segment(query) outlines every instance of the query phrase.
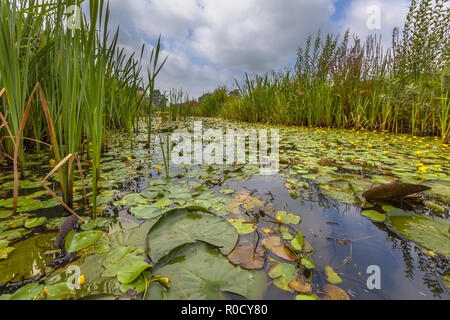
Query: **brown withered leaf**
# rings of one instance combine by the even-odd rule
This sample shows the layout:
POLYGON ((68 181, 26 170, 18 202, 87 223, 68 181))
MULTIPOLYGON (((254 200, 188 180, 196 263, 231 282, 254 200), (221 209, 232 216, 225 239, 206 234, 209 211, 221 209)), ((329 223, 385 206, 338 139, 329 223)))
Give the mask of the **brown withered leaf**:
POLYGON ((227 257, 230 262, 235 265, 240 265, 243 269, 253 270, 262 269, 264 265, 265 260, 264 256, 265 252, 260 248, 256 248, 256 252, 254 251, 254 247, 248 246, 237 246, 227 257))
POLYGON ((430 190, 432 188, 422 185, 405 183, 401 182, 395 182, 388 184, 383 184, 370 189, 363 193, 363 197, 367 200, 392 200, 397 199, 413 194, 424 191, 430 190))
POLYGON ((328 284, 324 286, 324 292, 327 294, 321 299, 324 300, 351 300, 350 296, 342 289, 334 285, 328 284))
POLYGON ((290 281, 288 285, 291 289, 295 290, 296 292, 306 294, 312 292, 312 285, 308 283, 304 283, 298 280, 294 281, 290 281))

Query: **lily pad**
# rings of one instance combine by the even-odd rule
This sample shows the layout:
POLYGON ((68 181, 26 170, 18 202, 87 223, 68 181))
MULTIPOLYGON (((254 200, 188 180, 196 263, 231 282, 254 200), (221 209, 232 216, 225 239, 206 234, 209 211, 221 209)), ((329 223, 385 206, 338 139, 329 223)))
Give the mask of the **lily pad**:
POLYGON ((308 269, 314 269, 315 267, 315 265, 310 259, 306 258, 302 258, 301 260, 301 264, 308 269))
POLYGON ((339 275, 335 272, 331 266, 326 266, 325 269, 326 274, 328 282, 334 284, 338 284, 342 282, 342 280, 339 275))
POLYGON ((5 219, 11 216, 13 212, 8 210, 0 210, 0 219, 5 219))
POLYGON ((243 235, 252 233, 256 230, 256 226, 254 223, 250 223, 245 220, 241 219, 235 219, 231 218, 227 220, 236 228, 236 229, 238 233, 243 235))
POLYGON ((294 265, 287 263, 276 263, 269 269, 268 273, 269 277, 273 279, 274 285, 283 290, 290 291, 289 283, 297 280, 297 271, 294 265))
POLYGON ((130 284, 145 270, 152 266, 144 261, 145 259, 144 250, 133 247, 118 247, 108 253, 103 263, 105 270, 101 275, 105 277, 112 277, 116 276, 121 283, 126 284, 130 284))
POLYGON ((379 222, 384 222, 386 219, 386 215, 378 212, 374 210, 363 210, 365 211, 361 211, 361 215, 365 216, 372 220, 372 221, 379 222))
POLYGON ((297 280, 295 281, 290 281, 288 284, 289 287, 295 291, 299 293, 303 293, 303 294, 312 292, 312 285, 309 283, 305 283, 301 281, 297 280))
POLYGON ((81 229, 85 231, 88 231, 97 228, 102 228, 107 225, 110 221, 108 218, 98 218, 94 220, 91 220, 88 222, 81 225, 81 229))
POLYGON ((139 204, 145 204, 149 202, 150 201, 139 194, 133 193, 132 194, 128 194, 126 195, 119 201, 114 202, 114 206, 119 206, 128 205, 133 206, 139 204))
POLYGON ((237 246, 227 257, 229 261, 235 265, 240 265, 243 269, 253 270, 262 269, 265 261, 264 256, 264 251, 259 248, 255 248, 251 246, 237 246))
POLYGON ((450 225, 450 221, 441 218, 415 214, 401 210, 393 210, 387 216, 387 223, 395 232, 408 239, 416 242, 428 249, 441 254, 447 257, 450 257, 450 235, 449 231, 450 225))
POLYGON ((21 288, 14 293, 9 299, 10 300, 33 300, 39 296, 42 292, 44 290, 44 286, 37 283, 31 283, 21 288))
POLYGON ((131 213, 135 216, 136 219, 143 220, 149 220, 160 216, 163 212, 160 208, 148 205, 139 205, 130 209, 131 213))
POLYGON ((295 238, 291 241, 292 246, 297 250, 302 250, 304 243, 303 235, 302 232, 299 232, 295 238))
POLYGON ((277 256, 289 261, 294 261, 297 259, 296 255, 283 245, 279 236, 272 236, 274 237, 269 237, 264 239, 262 243, 264 247, 268 249, 273 252, 277 256))
POLYGON ((78 233, 73 232, 75 231, 70 231, 67 235, 65 241, 65 248, 67 252, 76 252, 84 249, 90 246, 96 242, 100 239, 102 235, 102 231, 89 231, 78 233))
POLYGON ((317 298, 315 296, 311 295, 303 295, 301 294, 296 296, 296 300, 317 300, 317 298))
POLYGON ((238 234, 235 228, 225 220, 215 215, 198 211, 192 211, 185 209, 176 209, 165 213, 151 229, 148 234, 147 239, 147 252, 153 261, 157 261, 173 249, 181 245, 188 243, 193 243, 199 241, 203 241, 218 247, 223 255, 228 255, 234 248, 238 239, 238 234))
POLYGON ((281 218, 281 222, 285 224, 297 224, 300 222, 301 218, 301 217, 296 215, 292 213, 289 213, 285 211, 278 211, 277 214, 277 218, 279 217, 281 218))
POLYGON ((39 217, 37 218, 33 218, 26 220, 24 226, 26 227, 24 228, 31 229, 40 226, 46 223, 47 219, 46 217, 39 217))
POLYGON ((10 247, 15 249, 6 260, 0 260, 0 284, 10 281, 15 282, 26 280, 38 276, 44 275, 46 266, 46 264, 52 260, 52 255, 45 255, 45 251, 52 247, 57 235, 56 233, 49 233, 32 237, 14 244, 10 247))
POLYGON ((219 193, 226 194, 224 195, 229 195, 235 193, 235 190, 230 188, 225 188, 220 190, 219 189, 219 193))
POLYGON ((9 244, 9 241, 4 240, 0 240, 0 249, 6 248, 9 244))
POLYGON ((73 294, 68 285, 67 282, 60 282, 62 283, 58 283, 48 286, 46 286, 45 289, 47 292, 48 296, 52 298, 52 299, 56 299, 61 300, 70 298, 73 294))
POLYGON ((347 293, 342 289, 336 286, 330 284, 326 284, 323 289, 326 294, 322 299, 323 300, 351 300, 351 299, 347 293))
POLYGON ((8 247, 4 248, 1 248, 0 251, 0 260, 4 260, 8 258, 9 254, 15 250, 15 248, 13 247, 8 247))
POLYGON ((224 292, 228 292, 242 296, 252 300, 261 299, 264 294, 266 283, 266 276, 263 270, 245 270, 237 266, 232 265, 228 260, 217 251, 205 244, 201 243, 187 244, 175 249, 168 255, 161 260, 155 267, 154 273, 167 276, 170 280, 172 284, 168 290, 155 282, 151 287, 146 299, 151 300, 179 300, 183 299, 196 300, 224 300, 228 299, 224 292))
POLYGON ((435 195, 442 201, 448 203, 450 203, 450 181, 440 180, 434 180, 430 181, 427 181, 423 183, 425 185, 432 188, 431 190, 427 191, 429 193, 435 195))

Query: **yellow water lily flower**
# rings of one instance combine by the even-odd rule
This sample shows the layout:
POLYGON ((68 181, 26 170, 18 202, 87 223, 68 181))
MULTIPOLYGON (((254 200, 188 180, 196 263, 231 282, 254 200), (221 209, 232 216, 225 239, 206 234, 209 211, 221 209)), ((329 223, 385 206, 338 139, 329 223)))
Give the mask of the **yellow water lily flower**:
POLYGON ((162 169, 162 167, 160 166, 156 166, 156 169, 159 171, 163 170, 162 169))
POLYGON ((81 275, 78 280, 78 283, 82 285, 83 284, 85 283, 85 276, 83 275, 81 275))
POLYGON ((52 159, 49 161, 50 165, 54 166, 56 162, 54 159, 52 159))
POLYGON ((429 168, 425 166, 422 166, 418 168, 418 171, 422 173, 426 173, 429 168))

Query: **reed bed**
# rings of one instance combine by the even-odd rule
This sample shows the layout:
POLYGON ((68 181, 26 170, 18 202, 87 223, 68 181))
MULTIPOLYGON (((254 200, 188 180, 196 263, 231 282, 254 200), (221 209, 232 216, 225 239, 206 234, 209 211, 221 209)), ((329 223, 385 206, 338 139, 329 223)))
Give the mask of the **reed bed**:
POLYGON ((119 29, 109 32, 109 5, 102 0, 87 0, 89 9, 88 16, 77 11, 67 10, 73 6, 77 6, 86 1, 34 0, 6 1, 0 0, 0 88, 2 92, 0 103, 0 158, 13 163, 15 180, 14 194, 16 199, 19 191, 19 174, 25 179, 24 147, 39 152, 44 148, 51 148, 56 166, 54 170, 59 176, 62 201, 69 212, 72 207, 76 162, 88 163, 92 179, 90 184, 92 212, 95 218, 101 153, 107 143, 106 128, 128 131, 130 136, 140 116, 145 115, 149 120, 152 115, 146 96, 148 91, 153 92, 156 77, 164 64, 157 65, 161 39, 151 54, 150 82, 146 87, 141 76, 144 45, 139 57, 128 56, 117 45, 119 29), (70 23, 79 21, 71 27, 70 23))
POLYGON ((383 49, 380 37, 370 36, 364 42, 356 36, 351 37, 349 30, 342 36, 330 34, 324 36, 319 32, 316 37, 308 37, 305 47, 298 49, 296 66, 283 71, 251 76, 246 73, 244 81, 235 81, 241 97, 229 96, 225 88, 219 88, 209 94, 194 108, 188 104, 192 114, 207 116, 219 115, 225 118, 253 122, 289 125, 353 128, 359 130, 375 130, 422 135, 439 135, 443 143, 449 141, 450 121, 448 96, 450 75, 450 54, 449 35, 450 15, 449 8, 444 6, 445 0, 433 1, 412 1, 402 34, 398 29, 393 29, 392 48, 383 49))

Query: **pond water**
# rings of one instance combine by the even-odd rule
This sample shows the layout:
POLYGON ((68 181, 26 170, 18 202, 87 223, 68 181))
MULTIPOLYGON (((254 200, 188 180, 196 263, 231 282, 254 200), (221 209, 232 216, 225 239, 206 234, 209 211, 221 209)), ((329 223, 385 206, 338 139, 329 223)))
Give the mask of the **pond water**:
MULTIPOLYGON (((110 132, 108 136, 109 150, 102 155, 102 191, 99 196, 99 220, 82 228, 86 232, 103 231, 101 239, 90 246, 63 258, 53 247, 63 210, 58 203, 39 188, 39 182, 53 166, 49 152, 27 157, 27 180, 21 186, 19 210, 14 219, 8 218, 11 206, 11 171, 0 174, 0 271, 0 298, 7 299, 20 288, 27 287, 25 298, 82 298, 96 294, 93 298, 123 297, 140 299, 148 292, 147 298, 226 298, 296 299, 299 293, 292 289, 292 280, 311 286, 301 294, 326 299, 330 283, 344 291, 344 297, 354 299, 449 299, 450 266, 449 262, 450 242, 449 226, 450 188, 450 148, 434 138, 348 130, 278 127, 280 135, 280 172, 275 175, 260 175, 257 167, 249 164, 219 165, 170 165, 170 179, 166 181, 164 164, 158 142, 153 152, 147 146, 145 130, 143 126, 130 144, 128 135, 110 132), (418 202, 411 199, 395 202, 366 202, 361 196, 362 192, 376 185, 394 181, 422 184, 432 187, 418 202), (237 242, 238 246, 256 247, 265 250, 262 270, 247 271, 240 267, 229 269, 231 265, 225 258, 237 242), (149 287, 139 276, 131 283, 125 283, 118 270, 118 260, 152 264, 155 268, 151 276, 159 275, 168 277, 171 289, 164 289, 164 281, 155 279, 149 287), (424 230, 399 230, 394 222, 396 214, 429 219, 434 224, 424 230), (173 208, 183 208, 187 206, 208 208, 217 220, 198 213, 196 225, 185 219, 184 214, 170 216, 173 208), (80 290, 73 291, 62 288, 70 275, 70 266, 78 266, 83 276, 80 290), (367 282, 373 272, 368 273, 369 266, 378 266, 380 273, 380 289, 369 289, 367 282), (294 250, 292 240, 300 231, 304 240, 300 250, 294 250), (217 275, 203 276, 202 265, 208 270, 208 262, 217 267, 217 275), (291 249, 273 247, 267 238, 284 243, 291 249), (239 282, 227 278, 226 271, 238 273, 239 282), (199 274, 187 279, 186 273, 197 271, 191 266, 198 264, 199 274), (199 246, 179 249, 178 245, 195 242, 199 246), (201 247, 206 243, 214 245, 214 254, 201 247), (327 269, 337 273, 338 281, 333 281, 327 269), (315 266, 308 268, 301 258, 307 258, 315 266), (172 266, 186 271, 179 275, 172 266), (46 217, 44 222, 34 218, 46 217)), ((223 121, 219 119, 202 119, 204 128, 270 129, 275 127, 223 121)), ((82 204, 82 184, 78 178, 75 190, 75 211, 80 214, 91 214, 82 204)), ((192 121, 178 122, 177 127, 192 128, 192 121)), ((55 191, 58 187, 55 174, 50 185, 55 191)), ((150 269, 146 270, 142 278, 150 277, 150 269)))

